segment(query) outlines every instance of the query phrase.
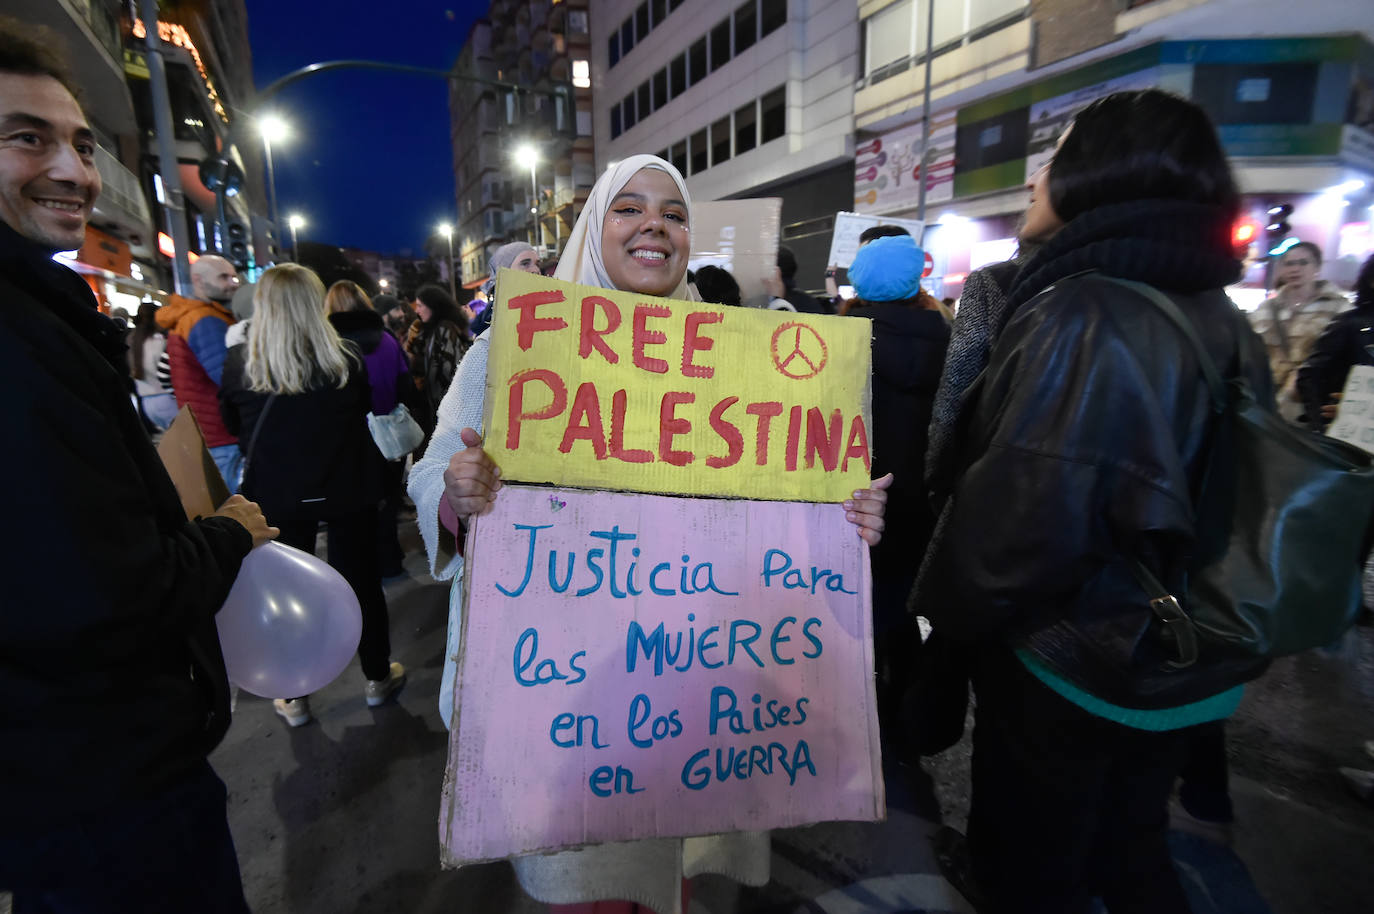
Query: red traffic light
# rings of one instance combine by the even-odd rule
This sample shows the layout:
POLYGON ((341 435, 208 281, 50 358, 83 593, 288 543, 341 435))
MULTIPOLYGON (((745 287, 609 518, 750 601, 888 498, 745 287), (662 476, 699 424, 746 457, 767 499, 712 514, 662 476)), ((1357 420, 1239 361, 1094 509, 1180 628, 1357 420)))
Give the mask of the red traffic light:
POLYGON ((1235 224, 1233 231, 1233 243, 1237 246, 1245 246, 1254 241, 1258 234, 1258 227, 1255 223, 1248 221, 1243 221, 1235 224))

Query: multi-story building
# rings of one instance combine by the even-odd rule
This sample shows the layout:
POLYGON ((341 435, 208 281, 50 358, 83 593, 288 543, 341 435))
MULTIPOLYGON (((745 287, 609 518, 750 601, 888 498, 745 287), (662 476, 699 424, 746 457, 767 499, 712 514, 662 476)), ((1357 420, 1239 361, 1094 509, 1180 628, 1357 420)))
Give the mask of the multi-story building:
POLYGON ((636 153, 656 153, 673 162, 685 176, 694 200, 780 196, 783 241, 792 248, 802 266, 797 281, 805 288, 820 288, 834 212, 852 208, 854 140, 854 88, 860 49, 854 3, 791 0, 597 0, 592 20, 593 127, 597 169, 636 153))
POLYGON ((592 145, 587 0, 492 0, 486 17, 476 21, 452 71, 450 106, 457 212, 453 243, 459 284, 471 288, 485 280, 489 272, 489 256, 509 240, 528 240, 548 256, 558 253, 595 178, 592 145), (463 77, 516 84, 530 91, 514 94, 463 77))
MULTIPOLYGON (((1011 254, 1017 219, 1026 206, 1025 182, 1050 156, 1057 137, 1076 111, 1096 98, 1118 89, 1158 87, 1188 95, 1206 108, 1216 123, 1246 197, 1238 238, 1253 233, 1255 259, 1292 237, 1315 241, 1328 252, 1327 275, 1348 283, 1358 262, 1373 249, 1370 184, 1374 184, 1374 49, 1369 42, 1372 19, 1340 0, 1069 0, 868 0, 859 4, 862 52, 854 101, 856 145, 854 210, 879 215, 910 217, 921 215, 919 172, 926 159, 926 245, 936 260, 932 288, 939 295, 957 295, 967 270, 1011 254), (1289 232, 1265 233, 1272 206, 1293 206, 1289 232), (929 104, 929 141, 922 146, 922 112, 929 104)), ((1246 273, 1250 301, 1263 294, 1265 270, 1258 264, 1246 273)))

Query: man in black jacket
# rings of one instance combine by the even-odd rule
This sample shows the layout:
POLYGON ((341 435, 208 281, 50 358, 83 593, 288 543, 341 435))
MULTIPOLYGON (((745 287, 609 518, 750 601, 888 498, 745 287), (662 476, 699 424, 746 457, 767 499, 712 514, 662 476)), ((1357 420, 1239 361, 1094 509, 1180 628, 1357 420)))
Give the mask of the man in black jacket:
POLYGON ((56 251, 79 248, 101 181, 94 163, 96 143, 50 39, 0 18, 0 382, 7 395, 9 435, 3 458, 15 526, 3 552, 6 584, 0 626, 0 891, 12 891, 16 911, 247 912, 225 811, 225 789, 205 759, 229 726, 228 685, 213 619, 251 546, 276 536, 254 504, 235 496, 213 516, 188 522, 175 490, 129 401, 122 332, 101 313, 82 278, 51 260, 56 251))

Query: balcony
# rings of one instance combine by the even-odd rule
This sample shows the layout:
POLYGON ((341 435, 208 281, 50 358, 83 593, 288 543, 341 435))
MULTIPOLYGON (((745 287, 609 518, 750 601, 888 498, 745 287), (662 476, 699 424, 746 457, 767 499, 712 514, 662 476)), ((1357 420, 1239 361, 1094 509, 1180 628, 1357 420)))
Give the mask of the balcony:
POLYGON ((103 184, 103 189, 97 201, 92 220, 96 225, 134 244, 146 243, 152 238, 152 217, 139 179, 103 147, 96 146, 95 162, 103 184))

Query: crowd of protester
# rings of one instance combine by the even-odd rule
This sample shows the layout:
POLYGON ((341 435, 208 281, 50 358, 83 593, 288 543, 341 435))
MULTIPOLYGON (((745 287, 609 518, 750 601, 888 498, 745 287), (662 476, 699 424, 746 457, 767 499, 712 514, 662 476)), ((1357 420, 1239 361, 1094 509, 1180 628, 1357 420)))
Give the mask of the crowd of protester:
MULTIPOLYGON (((1218 364, 1249 364, 1259 400, 1318 434, 1332 420, 1349 369, 1373 363, 1374 258, 1359 272, 1354 301, 1320 276, 1321 250, 1309 241, 1291 246, 1275 263, 1276 292, 1242 323, 1222 290, 1239 275, 1229 236, 1240 198, 1213 125, 1194 103, 1151 89, 1113 94, 1082 109, 1032 181, 1016 259, 969 275, 956 314, 921 287, 924 251, 902 228, 869 229, 848 274, 855 297, 818 299, 797 288, 794 254, 781 247, 767 307, 871 320, 873 481, 835 514, 872 547, 875 671, 882 750, 919 782, 921 758, 959 738, 970 684, 976 699, 970 830, 948 847, 967 865, 947 874, 985 912, 1087 912, 1096 897, 1114 912, 1189 910, 1164 839, 1172 816, 1226 831, 1230 825, 1223 722, 1239 704, 1242 688, 1142 709, 1093 657, 1130 653, 1147 621, 1120 594, 1134 586, 1126 564, 1138 558, 1170 581, 1182 572, 1193 533, 1189 495, 1208 443, 1209 395, 1188 342, 1118 279, 1160 288, 1195 322, 1218 364)), ((482 447, 485 377, 499 270, 542 271, 535 249, 518 241, 497 250, 480 297, 464 304, 433 284, 402 300, 341 281, 326 289, 315 272, 292 263, 269 268, 247 294, 223 257, 199 258, 190 297, 141 306, 129 332, 99 314, 88 290, 49 259, 85 227, 63 210, 20 211, 0 192, 0 282, 11 302, 4 339, 11 388, 35 399, 18 411, 42 457, 9 453, 10 475, 38 497, 60 491, 73 528, 74 587, 44 622, 0 619, 0 684, 27 699, 0 720, 0 733, 38 749, 6 763, 0 805, 24 827, 0 829, 0 888, 15 891, 16 910, 118 910, 154 872, 186 910, 245 911, 220 783, 204 759, 227 727, 227 686, 212 620, 250 547, 273 538, 312 553, 323 528, 328 559, 356 592, 364 616, 359 657, 367 706, 385 706, 405 683, 406 669, 392 659, 383 579, 403 572, 397 525, 407 489, 435 580, 461 577, 465 524, 500 498, 500 470, 482 447), (167 428, 180 405, 192 412, 233 496, 216 515, 187 522, 147 435, 167 428), (366 420, 407 405, 426 434, 410 461, 382 458, 366 420), (97 546, 74 520, 95 502, 119 506, 97 546), (99 724, 102 758, 122 757, 97 776, 78 759, 94 752, 93 719, 126 721, 122 729, 99 724), (79 676, 48 676, 46 655, 85 658, 79 676), (78 410, 99 417, 80 432, 45 424, 78 410), (186 827, 213 838, 194 848, 167 837, 186 827), (115 907, 86 907, 104 889, 115 907)), ((617 163, 598 179, 551 274, 561 280, 620 291, 741 306, 740 286, 728 269, 689 270, 692 204, 683 176, 662 158, 637 154, 617 163)), ((522 887, 559 911, 686 910, 692 876, 713 871, 754 886, 770 879, 767 831, 605 844, 512 860, 522 887)), ((10 27, 0 28, 0 117, 31 117, 50 133, 40 165, 0 163, 0 191, 27 181, 90 206, 100 189, 87 126, 59 59, 10 27)), ((451 722, 461 606, 452 600, 439 707, 451 722)), ((37 543, 10 555, 21 590, 51 563, 37 543)), ((292 728, 310 723, 309 696, 279 695, 274 709, 292 728)), ((28 600, 54 609, 51 591, 28 600)))

